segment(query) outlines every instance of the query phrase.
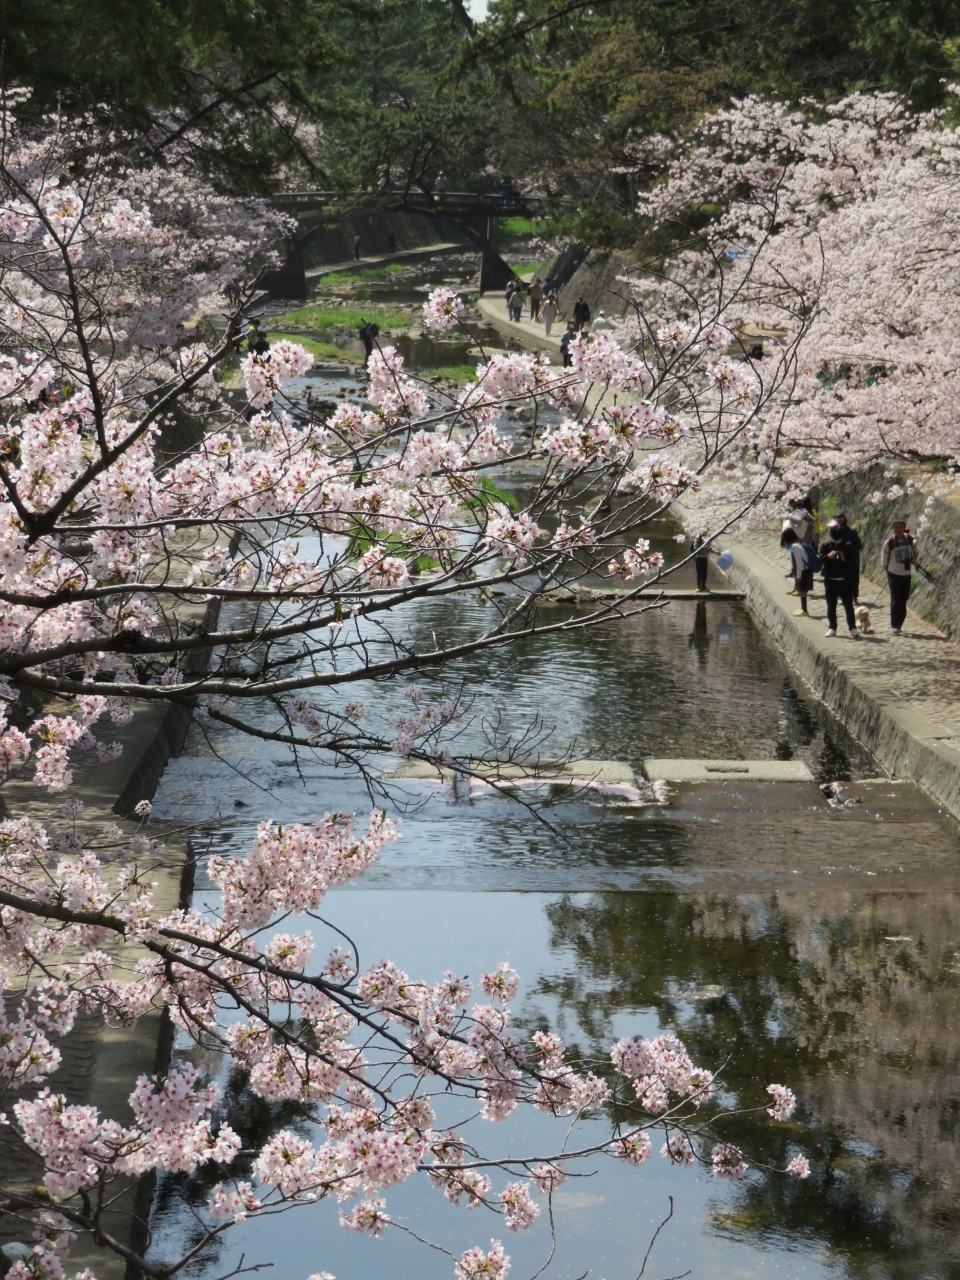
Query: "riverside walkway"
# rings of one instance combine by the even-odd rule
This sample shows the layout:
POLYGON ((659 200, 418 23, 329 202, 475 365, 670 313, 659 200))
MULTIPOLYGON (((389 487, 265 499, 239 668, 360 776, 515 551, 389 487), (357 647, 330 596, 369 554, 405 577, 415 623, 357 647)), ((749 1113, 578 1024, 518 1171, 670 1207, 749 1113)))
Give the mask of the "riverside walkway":
POLYGON ((859 599, 870 609, 873 631, 855 642, 842 626, 836 638, 827 638, 825 604, 820 584, 809 602, 810 618, 794 617, 797 599, 787 593, 793 583, 784 576, 789 565, 775 531, 750 532, 729 547, 735 557, 727 577, 745 592, 747 600, 801 678, 892 776, 912 779, 955 818, 960 819, 960 646, 910 610, 902 636, 892 636, 889 624, 889 596, 886 589, 862 578, 859 599))
POLYGON ((554 353, 560 353, 560 340, 566 325, 566 321, 555 320, 552 334, 548 338, 543 322, 529 320, 529 303, 525 298, 524 309, 525 318, 518 322, 509 320, 505 298, 494 295, 483 295, 476 304, 477 308, 484 317, 498 328, 507 336, 513 337, 524 345, 531 346, 554 353))

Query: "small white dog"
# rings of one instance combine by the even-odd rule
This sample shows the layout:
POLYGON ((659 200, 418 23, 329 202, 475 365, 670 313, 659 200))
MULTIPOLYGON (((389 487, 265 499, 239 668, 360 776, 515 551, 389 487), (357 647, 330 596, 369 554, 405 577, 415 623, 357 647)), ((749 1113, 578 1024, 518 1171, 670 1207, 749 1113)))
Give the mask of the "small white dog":
POLYGON ((865 606, 861 605, 855 608, 855 617, 857 628, 860 632, 865 634, 872 632, 872 622, 869 610, 865 606))

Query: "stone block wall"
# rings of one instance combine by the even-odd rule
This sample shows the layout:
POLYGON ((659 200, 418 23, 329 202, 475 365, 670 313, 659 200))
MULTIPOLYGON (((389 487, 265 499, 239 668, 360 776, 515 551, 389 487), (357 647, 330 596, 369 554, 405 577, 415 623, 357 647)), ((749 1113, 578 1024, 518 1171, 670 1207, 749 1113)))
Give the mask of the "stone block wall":
MULTIPOLYGON (((916 573, 909 607, 952 639, 960 639, 960 500, 935 498, 930 509, 927 529, 917 537, 921 564, 933 575, 931 583, 916 573)), ((864 544, 863 573, 879 585, 885 585, 885 576, 880 563, 881 547, 895 516, 904 516, 915 533, 926 506, 927 495, 922 492, 906 494, 874 504, 869 501, 869 495, 878 490, 886 494, 897 481, 886 477, 882 468, 878 466, 863 474, 849 476, 825 486, 818 507, 821 525, 842 510, 858 530, 864 544)))

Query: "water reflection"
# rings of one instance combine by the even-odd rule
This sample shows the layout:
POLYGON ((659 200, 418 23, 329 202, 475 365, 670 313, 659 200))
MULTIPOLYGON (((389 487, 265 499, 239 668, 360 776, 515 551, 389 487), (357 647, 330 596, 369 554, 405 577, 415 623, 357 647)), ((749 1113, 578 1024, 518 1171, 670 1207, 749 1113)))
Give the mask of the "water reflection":
MULTIPOLYGON (((815 785, 720 782, 679 787, 667 808, 636 809, 586 794, 546 810, 550 828, 504 798, 420 783, 395 784, 396 801, 407 806, 403 837, 357 885, 334 895, 330 913, 358 942, 367 963, 388 955, 409 971, 432 981, 447 967, 473 975, 503 958, 525 978, 518 1019, 527 1030, 549 1022, 583 1056, 599 1055, 617 1035, 675 1030, 705 1066, 722 1065, 729 1102, 752 1104, 771 1080, 791 1086, 803 1101, 789 1128, 755 1116, 729 1121, 729 1136, 773 1164, 803 1148, 815 1167, 807 1185, 757 1175, 733 1188, 653 1162, 637 1172, 609 1163, 558 1200, 558 1276, 632 1277, 671 1192, 679 1212, 658 1246, 655 1275, 821 1277, 841 1273, 895 1280, 960 1276, 956 1166, 960 1099, 956 1006, 960 956, 960 867, 956 827, 912 787, 879 778, 870 759, 795 679, 741 604, 712 600, 679 602, 610 629, 568 633, 464 660, 453 675, 430 670, 417 678, 431 697, 463 684, 487 716, 466 728, 457 754, 487 754, 492 736, 521 733, 539 716, 559 745, 641 766, 647 756, 801 759, 819 782, 857 778, 864 803, 847 813, 831 810, 815 785)), ((246 847, 257 818, 312 821, 325 809, 369 807, 363 784, 320 753, 300 760, 221 727, 170 764, 155 800, 155 817, 208 824, 197 846, 232 852, 246 847)), ((346 1280, 388 1273, 392 1280, 450 1280, 451 1264, 404 1238, 387 1246, 338 1230, 336 1206, 323 1204, 292 1216, 246 1225, 190 1272, 211 1280, 239 1262, 273 1261, 294 1280, 325 1269, 346 1280)), ((487 1239, 496 1226, 439 1206, 431 1189, 407 1186, 389 1194, 390 1211, 456 1251, 487 1239)), ((401 620, 409 644, 435 636, 450 644, 488 624, 496 604, 478 594, 455 605, 429 602, 401 620)), ((192 1231, 189 1204, 205 1199, 203 1180, 165 1179, 153 1217, 156 1257, 192 1231)), ((275 1127, 305 1122, 251 1098, 240 1075, 224 1079, 231 1121, 252 1144, 275 1127)), ((507 1123, 492 1140, 515 1151, 551 1140, 548 1123, 536 1116, 507 1123)), ((516 1277, 532 1274, 547 1254, 543 1224, 510 1242, 516 1277)), ((386 683, 363 692, 372 722, 382 725, 404 710, 401 685, 386 683)), ((651 530, 654 546, 676 561, 675 530, 665 522, 651 530)), ((578 607, 558 604, 544 614, 551 622, 578 607)), ((200 861, 197 896, 210 893, 200 861)), ((693 585, 691 568, 670 585, 693 585)))
POLYGON ((956 1028, 960 926, 960 876, 954 874, 942 893, 919 871, 914 882, 896 895, 808 890, 757 896, 598 895, 562 898, 546 906, 554 949, 574 952, 576 963, 557 978, 543 975, 539 990, 574 1014, 587 1053, 605 1043, 627 1015, 655 1005, 660 1025, 683 1037, 699 1062, 729 1062, 723 1076, 733 1101, 747 1105, 763 1082, 773 1078, 794 1088, 803 1101, 793 1125, 773 1128, 764 1121, 736 1121, 730 1131, 772 1162, 781 1162, 798 1140, 816 1167, 810 1182, 800 1188, 773 1177, 741 1185, 733 1204, 712 1214, 712 1225, 733 1240, 817 1240, 844 1261, 850 1274, 953 1274, 960 1263, 956 1175, 960 1035, 956 1028))

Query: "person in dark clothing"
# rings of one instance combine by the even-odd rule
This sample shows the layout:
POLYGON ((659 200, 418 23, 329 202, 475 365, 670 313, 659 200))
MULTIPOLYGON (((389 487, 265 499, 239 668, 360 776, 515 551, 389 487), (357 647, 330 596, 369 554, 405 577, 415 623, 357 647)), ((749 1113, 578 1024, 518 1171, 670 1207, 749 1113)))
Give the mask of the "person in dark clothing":
POLYGON ((379 326, 374 323, 367 323, 359 331, 359 335, 364 347, 365 354, 364 361, 364 367, 366 368, 374 349, 375 341, 379 336, 380 332, 379 326))
POLYGON ((709 558, 710 554, 719 555, 718 551, 710 545, 707 539, 708 530, 703 529, 694 537, 691 547, 693 553, 696 576, 696 593, 708 592, 707 581, 709 558))
POLYGON ((579 296, 573 308, 573 321, 575 328, 579 331, 583 329, 585 325, 589 324, 591 318, 591 314, 589 306, 581 295, 579 296))
POLYGON ((353 242, 355 260, 359 261, 361 257, 361 238, 359 233, 355 233, 353 242))
POLYGON ((391 230, 388 233, 388 249, 391 254, 395 254, 397 250, 397 243, 395 231, 391 230))
POLYGON ((522 319, 523 299, 522 286, 518 278, 514 277, 508 283, 506 290, 506 297, 508 312, 508 317, 511 321, 518 322, 522 319))
POLYGON ((857 628, 853 605, 852 585, 847 561, 848 545, 837 530, 829 529, 830 535, 822 544, 819 551, 827 608, 828 626, 827 637, 835 637, 837 632, 837 601, 842 601, 848 627, 852 639, 860 640, 860 633, 857 628))
POLYGON ((794 581, 794 590, 787 594, 794 594, 800 597, 801 607, 793 612, 795 617, 808 617, 808 597, 813 588, 815 557, 815 550, 811 545, 801 541, 792 529, 787 529, 782 536, 782 544, 790 551, 794 581))
POLYGON ((252 353, 256 351, 259 343, 262 338, 262 332, 260 328, 260 321, 256 318, 251 318, 248 323, 248 328, 246 336, 247 350, 252 353))
POLYGON ((256 354, 261 355, 265 354, 270 350, 270 345, 267 334, 263 329, 258 331, 256 340, 253 346, 253 350, 256 354))
MULTIPOLYGON (((836 518, 836 525, 841 531, 849 546, 848 562, 854 601, 855 605, 859 603, 859 588, 862 551, 862 541, 857 531, 850 526, 845 513, 839 513, 836 518)), ((830 521, 831 527, 834 522, 830 521)))
POLYGON ((907 530, 906 522, 901 519, 893 520, 893 534, 884 541, 881 559, 882 565, 886 570, 891 599, 890 610, 891 630, 894 635, 902 634, 912 582, 912 569, 918 562, 918 552, 915 542, 907 530))
POLYGON ((573 320, 569 321, 566 329, 560 341, 560 347, 564 369, 572 365, 572 359, 570 355, 569 348, 571 342, 576 335, 577 331, 573 320))

